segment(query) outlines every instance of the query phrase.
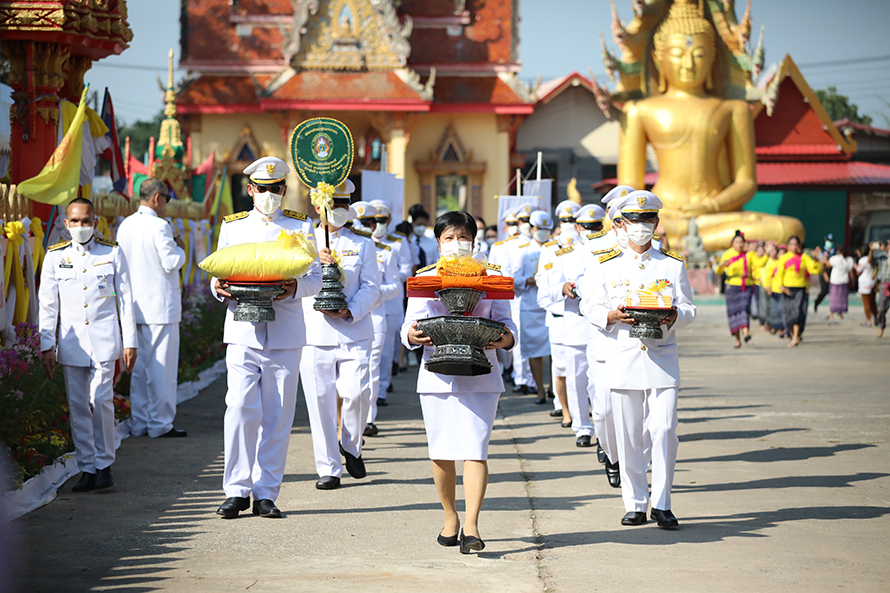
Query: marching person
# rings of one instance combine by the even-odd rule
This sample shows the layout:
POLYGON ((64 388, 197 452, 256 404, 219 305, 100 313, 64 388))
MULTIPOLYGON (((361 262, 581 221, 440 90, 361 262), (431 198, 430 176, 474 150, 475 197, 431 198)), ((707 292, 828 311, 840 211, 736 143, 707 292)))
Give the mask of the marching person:
POLYGON ((418 267, 423 267, 435 263, 437 255, 437 245, 432 230, 429 226, 430 221, 430 217, 422 205, 415 204, 409 208, 409 221, 412 226, 412 232, 411 241, 417 246, 420 262, 418 267))
POLYGON ((181 318, 181 293, 179 272, 186 260, 185 245, 180 236, 174 236, 173 228, 164 218, 170 195, 165 183, 150 177, 140 187, 140 205, 137 211, 122 222, 117 233, 120 247, 126 256, 131 273, 137 330, 139 356, 134 367, 130 384, 131 435, 138 436, 147 434, 151 437, 186 437, 188 432, 173 427, 176 405, 180 338, 179 325, 181 318))
POLYGON ((607 382, 612 396, 622 493, 626 512, 621 525, 639 525, 645 523, 650 497, 647 476, 646 433, 651 437, 652 501, 651 517, 661 527, 674 528, 679 524, 671 511, 671 490, 679 440, 676 434, 679 379, 679 362, 676 343, 676 331, 692 322, 696 312, 685 266, 680 256, 652 247, 652 239, 659 220, 658 211, 663 204, 652 192, 641 190, 628 193, 615 207, 621 210, 629 240, 628 249, 624 251, 615 250, 599 258, 599 265, 591 267, 590 292, 583 291, 581 310, 593 324, 604 330, 616 330, 615 341, 606 355, 607 382), (672 290, 671 312, 660 322, 665 336, 660 340, 632 338, 629 331, 635 320, 623 309, 631 291, 642 290, 655 282, 672 290))
MULTIPOLYGON (((430 372, 421 364, 416 388, 420 399, 435 484, 445 515, 444 525, 436 540, 441 546, 459 546, 462 554, 484 549, 485 545, 479 534, 478 520, 488 481, 487 454, 499 397, 504 387, 501 375, 495 372, 472 377, 444 375, 430 372), (456 506, 456 460, 464 460, 463 480, 466 506, 465 520, 462 530, 456 506)), ((476 226, 473 217, 467 213, 450 211, 440 216, 435 225, 435 235, 442 255, 471 256, 476 226)), ((417 329, 417 320, 450 314, 439 299, 411 298, 401 330, 401 341, 409 349, 422 349, 424 361, 433 354, 432 340, 417 329)), ((513 347, 513 336, 516 330, 511 318, 509 305, 505 301, 482 299, 476 306, 471 315, 499 321, 506 326, 504 333, 486 347, 488 359, 496 369, 495 348, 509 349, 513 347)), ((436 275, 435 264, 418 271, 418 275, 436 275)), ((496 267, 488 264, 489 271, 496 267)))
MULTIPOLYGON (((226 344, 227 390, 224 423, 224 450, 223 487, 227 498, 216 512, 225 519, 231 519, 250 507, 250 497, 253 496, 253 514, 268 518, 281 518, 281 512, 275 505, 283 477, 295 407, 299 375, 297 371, 306 342, 307 330, 301 303, 307 301, 321 289, 321 268, 314 262, 304 277, 284 282, 285 292, 273 301, 276 318, 274 322, 234 321, 235 303, 224 279, 211 278, 212 293, 219 301, 228 301, 223 338, 226 344)), ((303 232, 310 241, 314 239, 312 227, 305 214, 281 209, 280 205, 287 190, 285 177, 291 171, 284 161, 275 157, 262 157, 243 170, 248 179, 247 191, 254 203, 254 209, 224 217, 217 248, 246 243, 277 240, 281 230, 303 232)))
MULTIPOLYGON (((516 218, 517 240, 506 244, 507 249, 503 259, 500 255, 496 261, 496 265, 501 265, 504 275, 514 277, 518 272, 518 266, 522 258, 520 253, 527 244, 532 241, 530 218, 532 213, 538 209, 528 205, 524 205, 515 209, 514 214, 516 218)), ((524 355, 521 345, 522 319, 519 308, 521 302, 517 291, 517 298, 511 301, 513 316, 518 331, 515 337, 515 345, 512 351, 513 357, 513 372, 514 392, 522 394, 537 393, 537 386, 530 368, 528 358, 524 355)))
MULTIPOLYGON (((334 311, 315 311, 312 299, 306 299, 303 304, 307 328, 307 345, 299 368, 308 409, 318 481, 315 488, 326 490, 339 488, 343 470, 342 453, 347 471, 353 478, 360 479, 366 476, 362 452, 362 434, 366 426, 370 404, 370 372, 369 359, 374 331, 370 313, 379 305, 381 277, 377 262, 377 248, 367 232, 343 227, 355 216, 350 206, 350 196, 355 189, 354 184, 347 179, 333 194, 333 208, 326 213, 327 224, 320 224, 315 230, 317 244, 325 246, 325 232, 329 234, 330 247, 322 247, 319 251, 320 262, 325 265, 339 264, 343 277, 343 293, 348 304, 347 308, 334 311), (341 400, 341 434, 338 439, 338 395, 341 400)), ((315 206, 315 211, 321 215, 321 207, 315 206)))
MULTIPOLYGON (((507 268, 509 259, 508 253, 510 248, 519 244, 519 221, 515 214, 516 208, 505 211, 502 221, 507 237, 502 240, 493 242, 489 249, 488 256, 488 263, 503 268, 507 268)), ((503 365, 503 377, 505 382, 513 383, 515 370, 514 364, 518 363, 518 350, 515 346, 512 350, 499 350, 498 355, 503 365)), ((510 303, 514 321, 518 319, 518 302, 515 298, 510 303)), ((518 332, 514 335, 514 339, 518 341, 518 332)), ((525 393, 528 393, 527 387, 525 393)))
POLYGON ((726 274, 725 289, 727 316, 730 332, 735 340, 734 348, 740 348, 743 340, 747 343, 751 338, 749 327, 749 313, 752 296, 756 294, 754 276, 756 269, 755 259, 757 253, 750 251, 746 251, 746 244, 744 235, 741 231, 737 230, 732 240, 731 247, 723 252, 715 271, 717 275, 726 274))
POLYGON ((111 467, 115 459, 114 410, 112 382, 116 363, 123 353, 123 364, 128 372, 132 372, 137 356, 137 336, 130 275, 125 254, 114 242, 94 237, 96 217, 92 202, 84 198, 76 198, 68 204, 64 223, 72 239, 52 246, 47 251, 42 269, 38 300, 41 359, 47 373, 51 378, 57 362, 62 364, 77 465, 82 476, 72 490, 78 492, 108 488, 114 484, 111 467))
POLYGON ((791 340, 787 346, 792 347, 798 346, 805 329, 808 305, 809 276, 822 273, 822 265, 807 254, 803 252, 803 246, 799 237, 791 235, 787 244, 788 252, 778 260, 776 271, 776 281, 781 290, 782 296, 781 304, 787 333, 790 329, 791 340))

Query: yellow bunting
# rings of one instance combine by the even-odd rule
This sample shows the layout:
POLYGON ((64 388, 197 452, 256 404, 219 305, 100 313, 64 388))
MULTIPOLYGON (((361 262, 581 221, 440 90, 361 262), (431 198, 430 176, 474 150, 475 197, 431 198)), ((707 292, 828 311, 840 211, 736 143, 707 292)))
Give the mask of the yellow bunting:
POLYGON ((311 204, 320 209, 320 217, 323 225, 327 225, 327 218, 326 214, 333 208, 333 196, 335 189, 334 185, 319 181, 316 188, 310 190, 311 204))

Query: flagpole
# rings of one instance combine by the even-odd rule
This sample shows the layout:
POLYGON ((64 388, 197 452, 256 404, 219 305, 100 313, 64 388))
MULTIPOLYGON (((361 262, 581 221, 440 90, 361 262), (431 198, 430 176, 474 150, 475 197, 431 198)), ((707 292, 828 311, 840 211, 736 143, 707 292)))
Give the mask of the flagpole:
POLYGON ((45 252, 49 240, 50 232, 51 228, 54 223, 54 219, 57 213, 57 205, 53 205, 51 210, 43 240, 43 248, 45 252))

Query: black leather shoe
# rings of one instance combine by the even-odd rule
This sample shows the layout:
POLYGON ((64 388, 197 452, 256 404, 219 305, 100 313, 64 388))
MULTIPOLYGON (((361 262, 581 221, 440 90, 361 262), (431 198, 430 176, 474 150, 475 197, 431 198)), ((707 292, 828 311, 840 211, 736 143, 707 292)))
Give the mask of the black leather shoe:
POLYGON ((477 537, 465 535, 462 529, 460 535, 460 554, 468 554, 472 551, 480 551, 484 549, 485 545, 484 541, 477 537))
POLYGON ((268 499, 254 500, 252 513, 255 515, 266 518, 281 518, 282 516, 281 511, 277 508, 272 500, 268 499))
MULTIPOLYGON (((394 391, 393 385, 391 384, 387 386, 386 392, 389 393, 393 393, 394 391)), ((387 405, 385 402, 384 405, 387 405)))
POLYGON ((72 492, 85 492, 93 490, 96 488, 96 474, 94 473, 82 472, 80 480, 72 488, 72 492))
POLYGON ((173 427, 166 433, 156 438, 180 438, 187 437, 188 433, 184 430, 180 430, 173 427))
POLYGON ((561 422, 561 427, 565 428, 569 428, 572 426, 572 422, 571 420, 567 422, 561 422))
POLYGON ((365 428, 363 432, 363 436, 371 437, 376 436, 379 432, 379 430, 374 423, 368 423, 365 428))
POLYGON ((444 536, 440 533, 437 537, 437 543, 442 546, 447 547, 452 547, 457 546, 459 542, 459 538, 457 534, 450 536, 444 536))
POLYGON ((558 410, 554 410, 549 413, 549 416, 555 418, 561 418, 562 416, 562 411, 563 410, 559 409, 558 410))
POLYGON ((580 435, 576 440, 576 447, 592 447, 591 439, 590 435, 580 435))
POLYGON ((537 405, 542 405, 547 403, 546 396, 545 398, 539 399, 535 399, 534 402, 537 405))
POLYGON ((651 512, 651 519, 656 522, 659 527, 668 529, 677 528, 679 525, 678 521, 669 509, 667 510, 660 510, 652 507, 651 512))
POLYGON ((388 403, 386 398, 382 398, 378 397, 376 401, 377 406, 380 407, 384 407, 388 406, 388 403))
POLYGON ((644 512, 628 512, 621 520, 621 524, 627 526, 633 526, 642 525, 647 522, 646 513, 644 512))
POLYGON ((247 510, 250 506, 250 499, 246 497, 228 497, 219 507, 216 512, 220 516, 225 519, 231 519, 237 517, 241 511, 247 510))
POLYGON ((519 394, 526 395, 530 393, 529 387, 526 385, 519 385, 514 387, 513 392, 519 394))
POLYGON ((605 472, 610 486, 614 488, 621 488, 620 470, 619 463, 611 464, 607 457, 605 464, 605 472))
POLYGON ((110 467, 98 470, 97 470, 94 489, 98 490, 108 488, 114 485, 114 481, 111 472, 110 467))
POLYGON ((345 459, 345 466, 349 475, 356 479, 361 479, 366 477, 366 470, 361 456, 356 457, 346 451, 341 444, 340 451, 345 459))
POLYGON ((606 456, 605 451, 604 451, 599 443, 597 443, 597 458, 599 463, 604 464, 606 463, 606 456))
POLYGON ((397 362, 393 362, 392 365, 392 376, 396 376, 400 373, 400 369, 397 362))
POLYGON ((339 488, 341 481, 339 477, 331 476, 326 476, 318 479, 316 483, 316 488, 320 490, 331 490, 339 488))

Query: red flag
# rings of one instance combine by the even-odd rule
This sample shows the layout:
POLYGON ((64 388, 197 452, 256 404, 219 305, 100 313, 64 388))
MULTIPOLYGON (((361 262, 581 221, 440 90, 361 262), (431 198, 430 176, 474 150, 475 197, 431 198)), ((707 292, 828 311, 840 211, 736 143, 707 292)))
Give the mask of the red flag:
POLYGON ((213 151, 206 160, 193 170, 193 174, 197 175, 204 174, 210 178, 213 171, 214 164, 215 158, 215 151, 213 151))
POLYGON ((128 187, 127 179, 116 125, 111 97, 107 87, 106 86, 101 115, 101 117, 110 131, 106 135, 111 145, 100 155, 111 163, 111 177, 114 189, 123 194, 126 195, 125 191, 128 187))

